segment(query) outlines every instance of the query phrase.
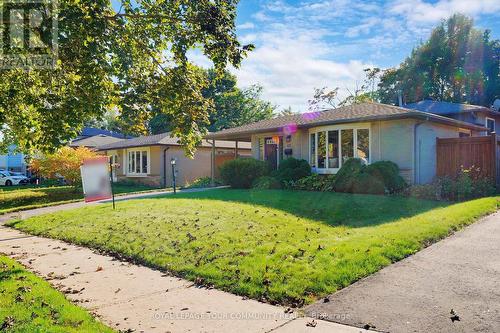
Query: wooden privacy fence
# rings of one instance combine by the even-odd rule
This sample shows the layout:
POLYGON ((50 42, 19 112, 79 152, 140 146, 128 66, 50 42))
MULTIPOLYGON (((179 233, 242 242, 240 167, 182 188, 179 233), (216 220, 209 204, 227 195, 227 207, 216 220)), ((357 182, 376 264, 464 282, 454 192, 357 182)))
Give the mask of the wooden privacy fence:
POLYGON ((462 169, 469 169, 472 167, 479 168, 482 177, 492 178, 498 184, 500 179, 498 155, 499 148, 497 136, 493 134, 489 136, 477 137, 473 137, 437 139, 437 168, 436 173, 438 177, 447 176, 454 177, 458 175, 462 169))

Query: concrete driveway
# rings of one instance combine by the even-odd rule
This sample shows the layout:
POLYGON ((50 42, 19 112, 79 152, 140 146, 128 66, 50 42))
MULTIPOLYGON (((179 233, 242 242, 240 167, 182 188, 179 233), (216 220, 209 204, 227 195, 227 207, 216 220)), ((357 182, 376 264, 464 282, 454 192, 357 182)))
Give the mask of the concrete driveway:
POLYGON ((500 332, 500 212, 482 220, 446 239, 427 248, 415 255, 382 270, 329 297, 329 302, 321 301, 306 308, 306 313, 311 316, 349 325, 361 327, 368 325, 374 330, 388 332, 500 332))

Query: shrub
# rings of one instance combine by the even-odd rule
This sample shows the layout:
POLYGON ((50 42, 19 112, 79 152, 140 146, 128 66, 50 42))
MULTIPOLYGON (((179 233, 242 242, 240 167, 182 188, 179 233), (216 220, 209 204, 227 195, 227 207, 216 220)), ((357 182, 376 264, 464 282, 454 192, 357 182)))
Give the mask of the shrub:
MULTIPOLYGON (((186 187, 189 188, 202 188, 211 187, 212 185, 212 181, 211 177, 200 177, 202 178, 195 179, 193 182, 193 183, 187 185, 186 187)), ((224 184, 219 180, 217 179, 214 180, 214 185, 216 186, 220 186, 224 184)))
POLYGON ((234 188, 250 188, 256 179, 269 174, 269 168, 267 163, 250 158, 246 159, 239 159, 231 160, 223 164, 220 168, 220 174, 223 181, 227 184, 234 188))
POLYGON ((335 182, 335 190, 338 192, 376 194, 393 193, 398 192, 406 187, 406 183, 399 174, 399 168, 395 163, 388 161, 380 161, 367 166, 363 164, 362 160, 353 158, 346 161, 337 174, 335 182))
POLYGON ((289 157, 291 158, 284 159, 280 164, 278 170, 274 174, 277 179, 282 182, 296 181, 302 178, 307 177, 311 175, 311 168, 309 164, 306 160, 289 157))
POLYGON ((83 163, 84 160, 98 157, 97 153, 94 152, 87 148, 81 147, 75 149, 68 147, 64 147, 52 154, 47 154, 32 160, 30 166, 31 171, 42 176, 43 177, 51 179, 56 179, 58 175, 62 176, 68 184, 77 186, 81 186, 81 176, 80 167, 83 163))
POLYGON ((380 161, 366 166, 366 173, 367 173, 381 182, 384 186, 384 190, 390 193, 395 193, 400 191, 404 189, 407 185, 403 178, 399 175, 399 167, 394 163, 390 161, 380 161))
POLYGON ((253 188, 256 189, 278 189, 282 188, 281 182, 277 179, 274 177, 267 176, 263 176, 255 180, 253 184, 253 188))
POLYGON ((337 173, 335 181, 334 186, 335 191, 340 192, 353 192, 354 181, 359 175, 362 171, 364 167, 363 162, 359 159, 354 159, 354 158, 346 161, 337 173))
POLYGON ((293 181, 285 183, 287 188, 296 190, 313 191, 320 191, 324 192, 333 191, 334 187, 335 175, 324 175, 312 174, 311 176, 305 177, 294 182, 293 181))
POLYGON ((444 177, 437 178, 433 183, 424 185, 412 185, 407 192, 407 195, 421 199, 438 200, 459 201, 463 201, 481 197, 490 196, 496 194, 496 188, 494 182, 490 179, 483 177, 477 168, 473 168, 469 169, 463 169, 456 178, 444 177))

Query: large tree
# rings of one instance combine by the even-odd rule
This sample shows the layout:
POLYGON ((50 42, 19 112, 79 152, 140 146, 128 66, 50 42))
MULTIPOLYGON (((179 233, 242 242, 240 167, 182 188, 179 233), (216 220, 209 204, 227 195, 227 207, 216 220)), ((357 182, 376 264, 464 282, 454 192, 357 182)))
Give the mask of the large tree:
MULTIPOLYGON (((262 120, 272 118, 276 110, 276 106, 269 102, 265 101, 261 98, 262 90, 262 86, 256 85, 241 89, 237 85, 237 80, 235 76, 226 70, 220 78, 214 69, 205 70, 206 79, 208 83, 206 87, 202 90, 203 97, 213 102, 214 110, 209 116, 208 125, 208 130, 213 132, 262 120)), ((157 114, 147 123, 151 134, 156 134, 171 131, 173 127, 173 117, 165 114, 157 114)))
MULTIPOLYGON (((173 1, 153 0, 132 1, 122 0, 119 11, 114 10, 109 0, 59 0, 59 10, 52 15, 57 15, 59 55, 54 69, 0 70, 0 140, 1 145, 14 141, 26 152, 35 150, 53 151, 75 136, 86 121, 101 117, 109 107, 116 107, 133 130, 146 131, 144 126, 152 110, 172 116, 173 131, 185 145, 188 154, 192 154, 206 127, 213 104, 201 94, 208 84, 206 77, 188 60, 188 50, 197 49, 213 62, 216 74, 222 76, 227 65, 239 66, 246 52, 252 49, 251 45, 241 46, 235 35, 236 0, 177 0, 173 1)), ((40 30, 40 38, 48 43, 51 37, 50 33, 40 30)))
POLYGON ((379 86, 378 93, 382 102, 395 104, 398 100, 398 95, 401 91, 405 102, 409 103, 428 98, 438 100, 462 103, 469 103, 490 106, 495 98, 500 98, 500 41, 491 39, 489 30, 482 31, 474 27, 473 20, 465 16, 456 14, 436 27, 427 41, 413 50, 411 54, 399 67, 386 70, 382 76, 379 86))

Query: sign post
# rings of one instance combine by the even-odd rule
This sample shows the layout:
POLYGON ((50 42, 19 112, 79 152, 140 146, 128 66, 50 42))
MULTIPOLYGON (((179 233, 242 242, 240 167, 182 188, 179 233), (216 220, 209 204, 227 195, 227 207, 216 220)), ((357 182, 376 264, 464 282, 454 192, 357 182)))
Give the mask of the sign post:
POLYGON ((85 160, 80 168, 81 172, 83 189, 85 199, 85 203, 114 198, 112 193, 110 171, 107 156, 101 156, 101 157, 85 160))
POLYGON ((112 197, 113 210, 115 210, 115 197, 113 187, 113 157, 110 157, 109 162, 110 169, 109 167, 110 173, 110 186, 112 197))

